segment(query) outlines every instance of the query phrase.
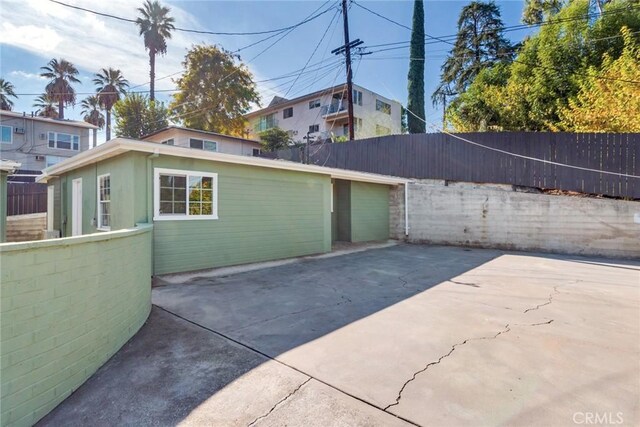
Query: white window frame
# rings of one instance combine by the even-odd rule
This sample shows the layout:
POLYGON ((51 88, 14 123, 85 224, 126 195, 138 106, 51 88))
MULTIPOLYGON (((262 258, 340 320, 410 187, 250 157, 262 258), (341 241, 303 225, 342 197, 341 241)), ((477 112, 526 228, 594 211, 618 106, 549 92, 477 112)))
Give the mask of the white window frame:
MULTIPOLYGON (((108 173, 97 176, 97 230, 102 231, 110 231, 111 229, 110 225, 105 227, 102 223, 102 204, 100 186, 101 182, 101 178, 109 177, 110 181, 109 188, 111 194, 111 180, 110 173, 108 173)), ((108 202, 109 204, 109 208, 110 223, 111 221, 111 196, 108 202)))
POLYGON ((173 146, 174 144, 174 138, 169 138, 169 139, 162 141, 161 144, 173 146))
POLYGON ((63 161, 67 159, 68 157, 52 155, 46 155, 45 158, 45 166, 48 167, 52 166, 63 161), (52 159, 54 158, 58 160, 52 163, 51 164, 50 160, 54 160, 52 159))
POLYGON ((198 171, 161 168, 154 168, 154 221, 183 220, 218 220, 218 174, 198 171), (181 175, 186 177, 187 184, 185 201, 186 205, 186 214, 160 215, 160 174, 175 175, 181 175), (213 192, 212 199, 212 215, 189 215, 189 188, 188 190, 189 177, 201 177, 208 177, 212 178, 212 188, 213 192))
POLYGON ((362 106, 362 99, 363 95, 362 91, 361 91, 357 89, 353 89, 353 93, 352 97, 354 105, 357 105, 362 106))
POLYGON ((309 109, 319 108, 321 105, 321 99, 316 99, 309 101, 309 109))
POLYGON ((2 125, 0 125, 0 143, 3 144, 12 144, 13 142, 13 132, 14 130, 12 126, 2 125), (10 136, 10 141, 3 141, 1 137, 2 135, 2 128, 9 128, 10 130, 9 134, 10 136))
POLYGON ((47 134, 47 147, 50 148, 71 151, 77 151, 77 152, 81 151, 81 140, 80 135, 67 133, 63 132, 57 132, 49 131, 47 134), (70 148, 58 147, 58 135, 67 135, 71 137, 70 148), (78 138, 78 149, 73 149, 73 140, 74 136, 78 138), (53 148, 49 144, 51 139, 49 135, 54 134, 54 140, 55 142, 53 148))

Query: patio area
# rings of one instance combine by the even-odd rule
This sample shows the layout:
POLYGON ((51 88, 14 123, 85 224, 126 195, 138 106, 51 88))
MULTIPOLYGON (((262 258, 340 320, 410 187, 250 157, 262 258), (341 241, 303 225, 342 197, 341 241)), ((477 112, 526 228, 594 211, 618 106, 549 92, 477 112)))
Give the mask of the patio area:
POLYGON ((449 425, 582 425, 589 416, 628 426, 640 424, 640 262, 555 255, 416 245, 398 245, 337 256, 309 258, 279 266, 226 275, 172 276, 170 284, 153 288, 153 312, 142 330, 76 392, 41 421, 39 425, 449 425))

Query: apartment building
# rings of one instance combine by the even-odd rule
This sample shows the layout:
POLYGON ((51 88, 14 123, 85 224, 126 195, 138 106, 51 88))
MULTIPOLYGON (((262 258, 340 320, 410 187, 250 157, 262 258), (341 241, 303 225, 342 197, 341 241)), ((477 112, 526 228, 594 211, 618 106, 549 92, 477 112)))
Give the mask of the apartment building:
POLYGON ((242 138, 206 131, 176 126, 170 126, 150 134, 143 137, 141 140, 169 145, 222 153, 249 156, 258 156, 262 147, 259 141, 242 138))
POLYGON ((95 146, 95 133, 92 132, 96 127, 88 123, 80 121, 54 119, 41 117, 30 114, 7 111, 0 111, 0 158, 21 164, 20 168, 10 179, 14 181, 33 182, 42 170, 88 149, 95 146))
MULTIPOLYGON (((348 110, 346 85, 342 84, 292 99, 287 99, 275 96, 267 107, 245 115, 249 123, 248 134, 250 139, 259 139, 260 132, 276 127, 288 131, 295 142, 305 142, 308 135, 311 140, 325 140, 333 137, 348 136, 348 110)), ((355 138, 360 139, 391 134, 401 134, 401 104, 378 94, 361 86, 353 84, 354 119, 355 138)))

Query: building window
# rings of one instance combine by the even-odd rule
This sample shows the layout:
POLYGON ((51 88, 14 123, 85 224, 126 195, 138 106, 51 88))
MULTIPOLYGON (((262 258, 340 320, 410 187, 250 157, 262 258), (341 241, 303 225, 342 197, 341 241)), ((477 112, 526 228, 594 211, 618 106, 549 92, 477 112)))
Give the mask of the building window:
POLYGON ((390 128, 376 124, 376 135, 379 136, 389 135, 391 132, 390 128))
POLYGON ((49 148, 65 149, 70 150, 79 151, 79 135, 74 135, 62 133, 50 132, 48 134, 49 139, 48 144, 49 148))
POLYGON ((99 230, 110 231, 110 175, 108 174, 98 176, 98 210, 97 227, 99 230))
POLYGON ((376 110, 390 115, 391 113, 391 105, 378 99, 376 101, 376 110))
POLYGON ((320 99, 316 99, 309 102, 309 109, 319 108, 321 105, 321 101, 320 99))
POLYGON ((293 107, 290 107, 283 110, 283 119, 285 119, 289 118, 293 116, 293 107))
POLYGON ((309 126, 309 133, 314 133, 319 132, 319 124, 314 124, 309 126))
POLYGON ((213 141, 197 139, 190 138, 190 148, 200 149, 202 150, 216 152, 217 150, 217 142, 213 141))
POLYGON ((358 90, 354 89, 353 92, 353 103, 358 105, 362 106, 362 92, 358 90))
POLYGON ((169 145, 173 146, 174 144, 174 139, 172 138, 170 139, 168 139, 161 142, 161 144, 169 145))
POLYGON ((49 167, 54 165, 64 160, 66 160, 66 157, 57 156, 47 155, 46 158, 46 167, 49 167))
POLYGON ((13 129, 11 126, 6 126, 2 125, 4 126, 0 126, 1 139, 0 140, 1 143, 6 143, 10 144, 12 143, 12 139, 13 129))
POLYGON ((166 169, 155 169, 155 196, 154 201, 155 205, 154 220, 217 219, 217 174, 166 169))
POLYGON ((256 157, 260 156, 261 154, 261 149, 255 148, 253 148, 252 153, 253 156, 256 157))

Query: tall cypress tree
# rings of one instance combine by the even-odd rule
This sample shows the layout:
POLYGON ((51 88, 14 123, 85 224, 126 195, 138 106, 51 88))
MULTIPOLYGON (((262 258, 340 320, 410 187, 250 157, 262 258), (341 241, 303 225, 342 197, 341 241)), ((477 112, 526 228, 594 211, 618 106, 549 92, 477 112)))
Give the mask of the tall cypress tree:
POLYGON ((415 0, 414 7, 412 30, 410 53, 410 62, 408 76, 408 101, 407 106, 408 112, 407 119, 408 129, 409 133, 425 133, 425 124, 424 120, 425 116, 424 81, 425 36, 424 25, 424 9, 422 0, 415 0))

